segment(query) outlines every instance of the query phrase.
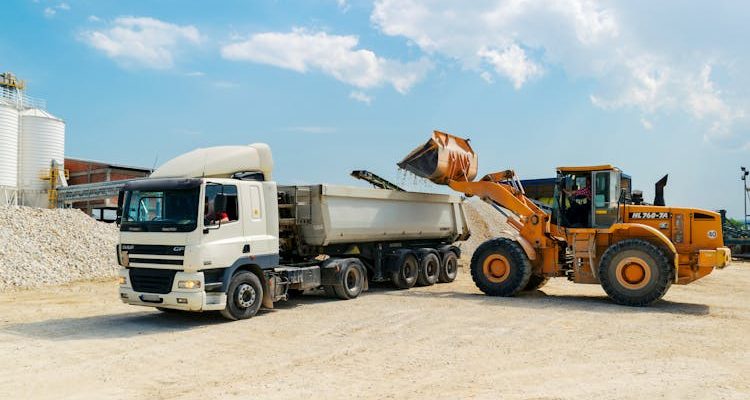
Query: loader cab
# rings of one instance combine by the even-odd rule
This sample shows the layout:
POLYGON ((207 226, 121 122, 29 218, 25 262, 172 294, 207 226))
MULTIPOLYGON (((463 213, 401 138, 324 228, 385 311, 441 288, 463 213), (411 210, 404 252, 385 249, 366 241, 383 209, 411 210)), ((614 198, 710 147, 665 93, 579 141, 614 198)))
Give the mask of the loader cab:
POLYGON ((630 177, 622 173, 620 169, 609 165, 576 167, 561 167, 557 169, 554 209, 554 217, 559 225, 568 228, 608 228, 618 220, 620 204, 628 201, 630 194, 630 177))

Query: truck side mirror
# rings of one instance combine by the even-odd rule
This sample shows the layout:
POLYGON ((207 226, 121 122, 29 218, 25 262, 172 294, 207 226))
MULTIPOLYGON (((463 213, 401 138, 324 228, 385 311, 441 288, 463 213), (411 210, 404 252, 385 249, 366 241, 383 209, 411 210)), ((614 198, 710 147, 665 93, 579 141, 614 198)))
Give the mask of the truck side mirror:
POLYGON ((121 220, 123 212, 123 207, 124 191, 120 190, 118 193, 118 197, 115 222, 118 227, 121 223, 121 220))

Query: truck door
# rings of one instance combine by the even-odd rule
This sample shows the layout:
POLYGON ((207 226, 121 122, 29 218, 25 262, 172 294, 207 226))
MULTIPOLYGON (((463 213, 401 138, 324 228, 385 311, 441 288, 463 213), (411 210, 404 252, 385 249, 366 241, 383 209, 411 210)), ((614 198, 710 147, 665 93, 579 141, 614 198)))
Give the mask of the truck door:
POLYGON ((204 233, 207 237, 205 241, 207 249, 207 254, 210 254, 209 259, 203 260, 204 264, 209 261, 212 267, 216 268, 229 266, 242 256, 242 248, 244 244, 244 231, 239 210, 242 204, 236 185, 207 183, 205 188, 204 209, 204 233), (219 210, 217 204, 225 203, 224 211, 219 210))

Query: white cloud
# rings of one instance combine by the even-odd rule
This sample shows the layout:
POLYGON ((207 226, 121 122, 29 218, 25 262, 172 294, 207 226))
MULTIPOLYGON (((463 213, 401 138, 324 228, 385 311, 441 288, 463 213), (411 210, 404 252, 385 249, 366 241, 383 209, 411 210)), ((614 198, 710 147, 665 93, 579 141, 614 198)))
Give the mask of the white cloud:
POLYGON ((653 123, 645 118, 641 118, 640 121, 645 130, 652 130, 653 128, 653 123))
MULTIPOLYGON (((675 1, 653 7, 653 2, 616 2, 589 0, 490 0, 473 2, 402 0, 376 0, 371 17, 373 24, 386 35, 404 37, 428 54, 452 59, 467 70, 474 71, 490 84, 495 76, 506 79, 518 90, 534 78, 541 79, 545 70, 562 69, 570 79, 583 79, 591 83, 590 100, 595 106, 609 110, 631 108, 641 112, 644 119, 657 113, 684 113, 693 118, 704 131, 708 141, 727 143, 731 140, 750 143, 750 136, 739 128, 749 124, 750 83, 736 63, 746 67, 750 62, 747 53, 724 43, 716 37, 726 20, 726 15, 712 19, 715 10, 707 5, 704 10, 694 11, 675 1), (712 73, 717 64, 731 65, 735 71, 733 84, 725 84, 723 92, 712 73)), ((732 36, 739 37, 740 33, 732 31, 732 36)))
POLYGON ((348 0, 337 0, 337 4, 340 10, 344 12, 348 11, 350 7, 348 0))
POLYGON ((64 2, 60 2, 56 7, 57 9, 64 10, 70 10, 70 5, 64 2))
MULTIPOLYGON (((486 48, 481 48, 477 54, 483 60, 492 65, 497 73, 505 76, 513 82, 515 89, 520 89, 528 79, 541 75, 543 70, 541 66, 527 58, 525 51, 515 44, 509 46, 500 50, 490 50, 486 48)), ((487 80, 486 76, 482 77, 487 80)))
POLYGON ((93 22, 101 22, 101 18, 95 15, 90 15, 87 19, 88 21, 93 22))
POLYGON ((361 91, 351 91, 348 97, 356 101, 364 103, 368 105, 370 105, 373 99, 372 97, 361 91))
POLYGON ((175 56, 182 48, 199 44, 203 40, 197 28, 191 25, 182 26, 147 17, 120 17, 115 19, 108 29, 82 32, 81 40, 113 59, 124 66, 139 66, 157 69, 166 69, 173 66, 175 56))
POLYGON ((185 76, 192 77, 200 77, 205 76, 205 73, 201 71, 193 71, 185 73, 185 76))
POLYGON ((349 35, 332 35, 322 32, 312 32, 302 29, 295 29, 291 32, 285 33, 270 32, 254 34, 249 39, 229 44, 221 48, 221 55, 226 59, 238 61, 247 61, 275 66, 303 73, 313 70, 318 70, 333 77, 338 80, 359 88, 371 88, 390 83, 398 92, 407 93, 410 88, 424 77, 431 67, 430 62, 425 59, 406 63, 377 56, 373 51, 365 49, 357 49, 358 37, 349 35))
POLYGON ((44 10, 44 16, 48 18, 51 18, 55 16, 56 15, 56 11, 55 9, 50 7, 46 7, 44 10))

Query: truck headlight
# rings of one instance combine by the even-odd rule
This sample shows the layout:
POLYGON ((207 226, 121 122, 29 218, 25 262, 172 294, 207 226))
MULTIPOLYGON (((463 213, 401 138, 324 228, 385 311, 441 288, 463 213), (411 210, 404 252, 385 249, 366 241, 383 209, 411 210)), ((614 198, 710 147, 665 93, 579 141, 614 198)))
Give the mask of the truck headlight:
POLYGON ((191 289, 200 288, 201 286, 201 281, 197 280, 180 280, 182 281, 178 281, 178 288, 183 289, 191 289))
POLYGON ((118 284, 121 285, 125 285, 127 282, 127 280, 125 276, 119 276, 118 279, 118 284))

